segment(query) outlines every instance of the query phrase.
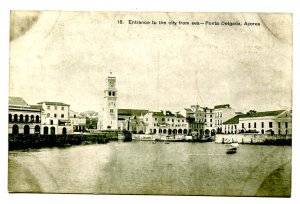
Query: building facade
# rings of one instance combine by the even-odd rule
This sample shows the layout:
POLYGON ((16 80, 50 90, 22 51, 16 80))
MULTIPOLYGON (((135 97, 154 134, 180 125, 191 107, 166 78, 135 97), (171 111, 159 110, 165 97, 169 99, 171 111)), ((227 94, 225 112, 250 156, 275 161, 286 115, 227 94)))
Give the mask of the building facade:
POLYGON ((145 124, 143 120, 143 116, 150 111, 146 110, 136 109, 118 109, 118 130, 127 130, 134 133, 144 133, 146 132, 146 128, 145 124))
POLYGON ((118 118, 117 99, 116 78, 117 77, 112 76, 111 72, 110 75, 106 78, 105 82, 104 99, 104 103, 102 108, 99 114, 98 127, 99 130, 117 130, 118 128, 118 118))
POLYGON ((184 135, 188 134, 188 124, 185 117, 178 112, 177 113, 173 113, 170 111, 162 111, 158 112, 149 112, 143 116, 143 120, 145 124, 146 128, 145 134, 155 134, 174 135, 184 135))
POLYGON ((85 132, 86 128, 86 124, 87 120, 86 121, 86 116, 74 111, 70 110, 69 112, 69 116, 70 124, 72 127, 72 132, 85 132))
POLYGON ((279 135, 292 135, 292 111, 286 110, 278 110, 274 111, 270 111, 262 112, 250 111, 246 114, 238 115, 230 119, 223 124, 223 133, 227 134, 246 133, 260 134, 279 135))
POLYGON ((215 127, 217 133, 221 133, 223 132, 222 129, 223 122, 224 122, 235 116, 235 110, 231 108, 229 104, 223 104, 221 105, 217 105, 214 107, 214 111, 215 127))
POLYGON ((9 104, 8 125, 8 134, 17 135, 21 134, 25 135, 36 134, 40 134, 41 128, 41 110, 35 107, 33 107, 27 104, 27 103, 23 98, 19 97, 9 97, 9 104))
POLYGON ((189 133, 187 134, 191 135, 200 136, 200 137, 204 135, 204 129, 205 117, 205 113, 203 109, 198 105, 193 105, 189 108, 186 108, 181 112, 184 117, 185 117, 188 124, 189 133))
POLYGON ((41 130, 41 134, 47 135, 52 134, 50 135, 60 134, 64 134, 73 133, 69 118, 69 109, 70 105, 61 102, 57 102, 43 101, 36 104, 40 105, 42 111, 41 116, 41 125, 42 129, 41 130))

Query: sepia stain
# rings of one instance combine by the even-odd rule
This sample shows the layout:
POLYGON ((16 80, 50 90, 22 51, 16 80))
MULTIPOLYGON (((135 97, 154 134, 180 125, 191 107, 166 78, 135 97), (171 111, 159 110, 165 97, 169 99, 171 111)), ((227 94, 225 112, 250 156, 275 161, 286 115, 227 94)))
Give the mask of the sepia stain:
POLYGON ((39 11, 11 11, 10 16, 10 41, 12 41, 26 34, 38 20, 40 16, 41 12, 39 11))

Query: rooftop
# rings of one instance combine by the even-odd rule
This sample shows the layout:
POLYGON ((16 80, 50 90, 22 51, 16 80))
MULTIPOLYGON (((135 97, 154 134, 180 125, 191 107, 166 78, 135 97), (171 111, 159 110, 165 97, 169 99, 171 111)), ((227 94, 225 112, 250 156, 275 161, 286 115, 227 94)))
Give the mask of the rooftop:
POLYGON ((29 106, 25 100, 21 97, 9 97, 9 106, 22 107, 29 107, 29 106))
POLYGON ((233 118, 231 118, 223 123, 224 125, 229 124, 238 124, 239 122, 239 118, 243 115, 238 115, 234 116, 233 118))
POLYGON ((55 102, 43 101, 36 104, 41 104, 45 103, 47 105, 64 106, 70 106, 70 105, 60 102, 55 102))
POLYGON ((230 104, 220 104, 222 105, 218 105, 214 106, 214 109, 229 108, 230 108, 230 104))
POLYGON ((260 117, 275 116, 279 115, 280 114, 286 110, 275 110, 277 111, 272 111, 258 112, 254 112, 241 115, 239 116, 242 118, 247 118, 260 117))
POLYGON ((148 110, 138 109, 118 109, 118 115, 126 115, 135 116, 139 116, 144 115, 149 112, 148 110))

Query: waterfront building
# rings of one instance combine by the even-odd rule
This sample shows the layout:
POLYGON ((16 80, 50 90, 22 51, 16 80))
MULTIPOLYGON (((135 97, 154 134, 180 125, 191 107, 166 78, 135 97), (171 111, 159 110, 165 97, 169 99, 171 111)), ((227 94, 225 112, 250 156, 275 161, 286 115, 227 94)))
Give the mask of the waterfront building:
POLYGON ((18 135, 19 134, 29 135, 30 134, 40 134, 41 128, 41 111, 40 109, 33 106, 28 105, 26 101, 23 98, 19 97, 9 97, 9 104, 8 125, 8 134, 18 135))
POLYGON ((237 115, 229 119, 224 122, 223 122, 222 126, 223 126, 221 130, 224 131, 221 133, 230 134, 235 134, 239 133, 238 126, 239 128, 239 119, 241 115, 237 115))
POLYGON ((164 110, 165 111, 156 112, 150 111, 143 116, 143 120, 145 124, 146 128, 146 134, 155 134, 174 135, 180 135, 184 134, 184 135, 188 134, 188 124, 185 117, 178 112, 174 113, 170 111, 164 110))
POLYGON ((117 130, 118 128, 118 118, 117 99, 116 78, 117 77, 112 76, 112 74, 110 71, 110 75, 106 78, 105 82, 104 97, 104 103, 102 108, 99 113, 98 128, 100 130, 117 130))
POLYGON ((214 136, 216 133, 215 120, 214 114, 215 116, 214 110, 213 108, 203 107, 202 107, 204 111, 204 135, 207 136, 214 136))
POLYGON ((203 109, 198 105, 191 105, 191 107, 190 108, 186 108, 181 112, 184 117, 185 117, 188 124, 189 134, 200 136, 203 136, 204 132, 205 113, 203 109))
POLYGON ((72 129, 69 118, 69 109, 70 105, 60 102, 41 101, 43 102, 41 102, 37 103, 41 110, 41 134, 47 135, 49 134, 53 135, 58 134, 63 134, 72 133, 72 129))
POLYGON ((77 112, 70 110, 69 111, 69 115, 70 123, 72 127, 72 131, 75 132, 84 132, 86 129, 86 125, 87 119, 86 121, 86 116, 77 112))
POLYGON ((134 133, 145 133, 146 129, 145 122, 144 124, 143 117, 144 115, 149 112, 148 110, 136 109, 118 109, 118 129, 121 130, 126 130, 130 131, 134 133))
POLYGON ((224 104, 220 105, 216 105, 214 108, 214 112, 215 128, 217 133, 222 133, 222 128, 223 122, 227 121, 235 115, 235 110, 230 107, 230 104, 224 104))
POLYGON ((262 134, 279 135, 292 135, 292 111, 286 110, 267 111, 263 112, 257 112, 252 110, 245 114, 236 115, 236 116, 228 120, 223 123, 223 133, 227 134, 244 133, 262 134))
POLYGON ((270 111, 262 112, 250 111, 246 114, 242 115, 239 119, 239 128, 241 133, 253 133, 277 135, 288 135, 292 134, 292 111, 284 110, 277 110, 275 111, 270 111))

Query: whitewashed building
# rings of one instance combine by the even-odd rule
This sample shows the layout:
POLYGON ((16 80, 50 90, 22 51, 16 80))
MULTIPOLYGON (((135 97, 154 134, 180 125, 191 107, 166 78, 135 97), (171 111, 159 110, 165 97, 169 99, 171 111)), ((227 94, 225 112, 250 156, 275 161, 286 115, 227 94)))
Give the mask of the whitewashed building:
POLYGON ((177 113, 173 113, 169 111, 164 110, 166 111, 154 112, 149 112, 143 116, 143 120, 145 124, 146 128, 146 134, 156 134, 175 135, 184 135, 188 134, 188 124, 185 117, 178 112, 177 113))
POLYGON ((234 116, 235 116, 235 110, 229 106, 231 105, 229 104, 223 104, 221 105, 216 105, 214 108, 214 112, 215 128, 217 133, 222 133, 222 128, 223 122, 224 122, 228 120, 234 116))
POLYGON ((228 120, 223 123, 223 133, 228 134, 245 133, 249 133, 277 135, 292 135, 292 111, 286 110, 277 110, 275 111, 271 111, 259 112, 251 111, 246 114, 238 115, 228 120))
POLYGON ((8 125, 8 134, 18 135, 19 134, 29 135, 30 134, 40 134, 41 128, 41 109, 28 105, 26 101, 23 98, 19 97, 9 97, 9 104, 8 125))
POLYGON ((41 125, 42 129, 41 130, 41 134, 47 135, 49 134, 53 135, 58 134, 65 134, 72 133, 73 131, 70 123, 69 116, 69 105, 61 102, 57 102, 43 101, 43 102, 36 103, 41 106, 42 111, 41 118, 41 125))

